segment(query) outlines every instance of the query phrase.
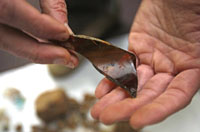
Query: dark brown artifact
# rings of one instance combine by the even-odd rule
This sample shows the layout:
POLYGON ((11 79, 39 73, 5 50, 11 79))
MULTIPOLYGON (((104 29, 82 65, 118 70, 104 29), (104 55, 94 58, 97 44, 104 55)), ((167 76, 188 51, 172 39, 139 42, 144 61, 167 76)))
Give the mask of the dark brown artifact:
POLYGON ((136 97, 137 87, 136 63, 136 56, 133 54, 129 52, 114 46, 107 42, 99 39, 82 35, 71 35, 69 39, 67 40, 68 41, 56 43, 59 45, 68 49, 73 50, 77 52, 87 58, 94 66, 98 71, 104 75, 110 80, 121 87, 128 91, 131 96, 136 97))

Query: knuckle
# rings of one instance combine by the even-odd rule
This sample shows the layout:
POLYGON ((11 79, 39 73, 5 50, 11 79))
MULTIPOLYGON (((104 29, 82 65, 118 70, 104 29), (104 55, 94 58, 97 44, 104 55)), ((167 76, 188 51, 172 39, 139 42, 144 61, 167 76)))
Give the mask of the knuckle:
POLYGON ((30 55, 29 55, 28 59, 35 63, 43 63, 41 61, 41 57, 39 56, 41 56, 39 52, 36 50, 35 49, 33 53, 35 53, 30 55))
POLYGON ((66 4, 64 0, 53 0, 52 3, 51 8, 54 10, 61 12, 66 13, 66 4))

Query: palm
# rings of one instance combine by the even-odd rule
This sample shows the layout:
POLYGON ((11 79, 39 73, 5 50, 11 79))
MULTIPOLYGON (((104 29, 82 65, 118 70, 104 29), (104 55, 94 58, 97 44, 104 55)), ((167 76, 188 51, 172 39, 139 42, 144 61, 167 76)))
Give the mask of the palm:
POLYGON ((92 108, 92 114, 94 118, 100 119, 103 123, 109 124, 118 121, 130 119, 132 125, 137 128, 143 127, 143 126, 159 122, 175 112, 186 106, 190 101, 200 85, 199 77, 200 79, 200 46, 198 40, 198 29, 194 23, 191 23, 191 21, 198 18, 198 16, 191 17, 191 14, 186 14, 182 10, 182 8, 177 8, 171 7, 170 2, 155 0, 154 1, 144 0, 141 6, 133 25, 129 38, 129 50, 133 52, 138 56, 139 62, 137 69, 139 82, 138 89, 138 95, 136 99, 129 98, 125 91, 120 88, 115 88, 114 84, 105 79, 101 82, 96 91, 96 96, 101 100, 92 108), (182 19, 178 16, 183 16, 182 19), (184 25, 184 29, 182 26, 178 25, 184 25), (168 6, 167 8, 162 5, 168 6))

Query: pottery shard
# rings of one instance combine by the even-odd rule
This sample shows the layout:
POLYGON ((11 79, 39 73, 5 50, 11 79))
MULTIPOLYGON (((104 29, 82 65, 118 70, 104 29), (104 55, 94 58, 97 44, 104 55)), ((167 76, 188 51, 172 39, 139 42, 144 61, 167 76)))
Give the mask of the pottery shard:
POLYGON ((58 118, 58 117, 65 116, 66 113, 68 109, 67 106, 66 101, 67 103, 67 97, 65 93, 62 89, 55 89, 57 90, 49 91, 48 91, 42 94, 37 98, 35 103, 36 111, 37 114, 39 118, 45 122, 49 122, 54 120, 58 118))

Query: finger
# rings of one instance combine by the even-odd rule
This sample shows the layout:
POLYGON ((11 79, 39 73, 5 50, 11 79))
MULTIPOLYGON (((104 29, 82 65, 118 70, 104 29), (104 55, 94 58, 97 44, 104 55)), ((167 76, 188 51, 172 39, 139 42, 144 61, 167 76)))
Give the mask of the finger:
POLYGON ((161 74, 157 74, 150 79, 144 86, 142 90, 138 93, 138 97, 134 99, 126 99, 122 101, 116 103, 107 107, 106 109, 101 112, 100 117, 100 121, 101 121, 106 124, 112 124, 112 123, 124 120, 128 120, 135 111, 144 105, 150 103, 155 98, 159 96, 166 88, 169 83, 172 79, 172 76, 164 74, 165 73, 159 73, 161 74))
POLYGON ((199 82, 200 74, 200 70, 198 69, 190 69, 192 70, 188 70, 181 73, 176 76, 168 87, 166 91, 151 103, 143 107, 137 111, 133 114, 130 121, 131 125, 135 128, 141 128, 147 125, 157 123, 163 120, 169 116, 170 115, 178 111, 188 105, 194 95, 198 89, 200 85, 200 80, 199 82))
POLYGON ((0 44, 0 48, 8 51, 14 54, 28 59, 34 62, 39 63, 43 63, 47 64, 51 63, 58 64, 62 64, 67 66, 71 68, 73 68, 78 65, 78 60, 69 54, 70 53, 66 50, 64 48, 55 46, 49 43, 50 44, 45 44, 41 43, 22 32, 12 28, 0 24, 0 33, 1 39, 0 37, 1 42, 0 44))
POLYGON ((113 90, 113 91, 106 95, 96 103, 93 107, 91 111, 91 114, 93 118, 98 119, 101 112, 108 106, 119 101, 123 100, 125 98, 129 97, 128 93, 123 89, 119 87, 113 90))
POLYGON ((44 14, 42 14, 25 1, 23 0, 2 0, 4 1, 0 1, 1 12, 0 13, 0 22, 19 29, 32 34, 37 37, 44 39, 67 40, 69 36, 69 33, 65 26, 61 23, 49 16, 44 14))
POLYGON ((146 65, 142 65, 144 64, 140 65, 139 65, 137 69, 138 83, 138 87, 137 91, 140 91, 147 81, 152 77, 153 77, 154 73, 152 68, 150 66, 146 65))
POLYGON ((40 0, 40 6, 42 10, 42 12, 49 15, 53 17, 62 23, 67 23, 68 19, 67 21, 67 9, 66 5, 65 0, 40 0))
POLYGON ((95 91, 95 94, 96 98, 100 99, 101 98, 111 91, 112 89, 116 87, 116 85, 112 82, 106 78, 105 78, 102 80, 101 81, 98 85, 95 91))

